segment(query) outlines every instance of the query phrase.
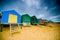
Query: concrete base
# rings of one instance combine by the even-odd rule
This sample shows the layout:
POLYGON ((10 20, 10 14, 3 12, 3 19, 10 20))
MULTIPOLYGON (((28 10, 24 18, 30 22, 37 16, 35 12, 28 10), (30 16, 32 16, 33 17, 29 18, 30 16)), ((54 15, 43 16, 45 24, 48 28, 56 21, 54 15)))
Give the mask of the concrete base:
POLYGON ((30 23, 28 22, 23 22, 23 26, 30 26, 30 23))

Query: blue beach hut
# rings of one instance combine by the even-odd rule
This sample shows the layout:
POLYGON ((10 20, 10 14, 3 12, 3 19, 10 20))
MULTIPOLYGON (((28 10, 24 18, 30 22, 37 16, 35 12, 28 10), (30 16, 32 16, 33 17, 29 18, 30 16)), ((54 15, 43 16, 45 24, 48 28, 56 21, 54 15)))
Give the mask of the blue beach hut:
POLYGON ((38 23, 37 21, 37 24, 40 24, 40 19, 37 19, 38 23))
POLYGON ((20 15, 14 10, 10 10, 8 11, 4 11, 0 13, 2 14, 1 23, 3 24, 8 23, 6 24, 10 23, 14 23, 19 24, 21 23, 21 15, 20 15))
MULTIPOLYGON (((0 24, 1 24, 3 24, 3 26, 6 27, 4 25, 7 25, 11 24, 10 27, 10 32, 12 29, 12 27, 15 31, 14 27, 16 26, 18 27, 15 27, 19 29, 18 25, 16 25, 21 23, 21 15, 19 14, 14 10, 9 10, 7 11, 2 11, 0 14, 0 24)), ((0 25, 0 31, 2 31, 2 25, 1 25, 0 25)), ((19 31, 18 29, 17 31, 19 31)))

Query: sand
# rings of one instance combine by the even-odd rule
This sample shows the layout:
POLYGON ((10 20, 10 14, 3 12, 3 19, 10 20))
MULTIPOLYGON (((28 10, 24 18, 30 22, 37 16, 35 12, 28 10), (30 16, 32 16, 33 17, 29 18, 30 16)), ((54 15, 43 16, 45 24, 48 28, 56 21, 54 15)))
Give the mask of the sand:
MULTIPOLYGON (((48 24, 46 26, 43 26, 43 25, 32 25, 30 27, 22 27, 22 29, 21 28, 19 29, 20 30, 20 32, 16 32, 12 34, 11 39, 10 39, 10 33, 9 33, 10 31, 9 31, 9 27, 6 28, 3 28, 3 32, 0 33, 0 40, 60 40, 60 38, 59 38, 59 32, 60 32, 60 24, 53 24, 53 23, 48 24)), ((21 27, 21 26, 20 27, 21 27)))

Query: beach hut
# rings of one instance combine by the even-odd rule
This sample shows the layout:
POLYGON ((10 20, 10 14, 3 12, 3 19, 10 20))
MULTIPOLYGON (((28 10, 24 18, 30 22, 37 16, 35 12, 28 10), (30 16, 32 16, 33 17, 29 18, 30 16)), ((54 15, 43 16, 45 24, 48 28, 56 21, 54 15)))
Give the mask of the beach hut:
POLYGON ((37 24, 37 18, 34 16, 32 16, 31 19, 31 24, 37 24))
POLYGON ((31 20, 29 15, 28 14, 24 14, 23 16, 22 14, 22 22, 23 26, 30 26, 31 20))
POLYGON ((47 24, 48 21, 45 19, 40 18, 39 20, 38 18, 38 24, 44 25, 48 25, 47 24))
POLYGON ((44 23, 43 19, 40 18, 40 24, 43 25, 44 23))
POLYGON ((38 23, 37 21, 38 26, 40 23, 40 19, 37 19, 38 23))
POLYGON ((10 11, 5 11, 1 12, 2 16, 2 22, 1 20, 2 24, 7 24, 10 23, 8 24, 13 23, 20 24, 21 22, 21 15, 20 15, 14 10, 8 10, 10 11))
POLYGON ((48 20, 44 19, 43 18, 44 25, 47 25, 48 24, 48 20))
POLYGON ((44 24, 44 22, 42 18, 38 19, 37 18, 38 24, 44 24))
MULTIPOLYGON (((0 14, 1 14, 1 19, 0 17, 1 21, 0 19, 1 23, 1 25, 2 23, 5 28, 5 25, 9 25, 10 27, 10 32, 13 28, 14 30, 20 27, 16 26, 15 28, 15 25, 21 24, 21 15, 19 14, 14 10, 10 10, 6 11, 2 11, 0 14)), ((1 27, 2 29, 2 26, 1 27)))

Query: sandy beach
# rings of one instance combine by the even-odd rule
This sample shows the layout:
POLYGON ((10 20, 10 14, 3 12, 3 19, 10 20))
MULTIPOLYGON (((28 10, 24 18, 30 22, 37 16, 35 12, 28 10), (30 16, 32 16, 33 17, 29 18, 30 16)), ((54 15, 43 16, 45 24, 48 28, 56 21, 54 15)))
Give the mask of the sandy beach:
MULTIPOLYGON (((48 24, 46 26, 43 26, 43 25, 32 25, 30 27, 24 27, 22 26, 22 29, 21 28, 19 29, 20 30, 20 32, 16 32, 12 34, 12 36, 10 37, 10 30, 9 27, 7 27, 6 28, 4 27, 2 32, 0 32, 0 40, 60 40, 60 38, 59 38, 59 33, 60 31, 59 30, 60 30, 60 24, 53 24, 53 23, 48 24)), ((21 27, 21 26, 20 26, 21 27)))

